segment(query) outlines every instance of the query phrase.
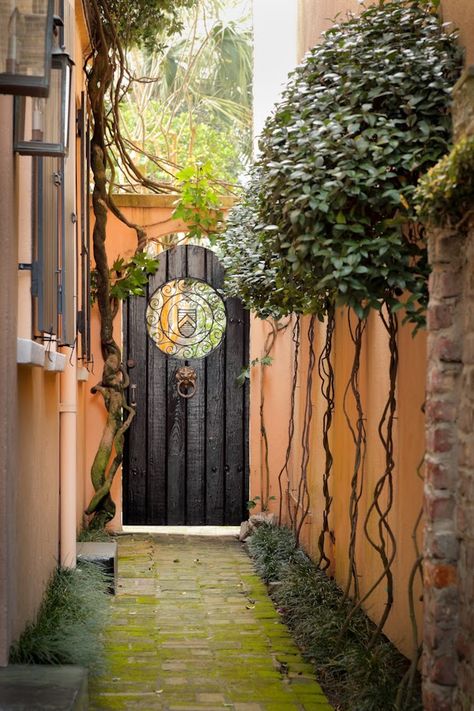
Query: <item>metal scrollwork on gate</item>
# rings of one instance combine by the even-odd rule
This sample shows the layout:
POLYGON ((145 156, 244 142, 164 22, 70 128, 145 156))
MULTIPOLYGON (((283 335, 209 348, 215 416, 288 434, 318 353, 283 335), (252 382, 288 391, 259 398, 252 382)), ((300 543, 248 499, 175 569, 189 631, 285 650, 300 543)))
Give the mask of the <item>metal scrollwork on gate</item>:
POLYGON ((146 320, 148 333, 158 348, 168 355, 183 359, 204 358, 221 343, 226 327, 226 315, 224 303, 219 294, 206 282, 190 278, 184 278, 169 281, 154 292, 149 301, 146 312, 146 320))

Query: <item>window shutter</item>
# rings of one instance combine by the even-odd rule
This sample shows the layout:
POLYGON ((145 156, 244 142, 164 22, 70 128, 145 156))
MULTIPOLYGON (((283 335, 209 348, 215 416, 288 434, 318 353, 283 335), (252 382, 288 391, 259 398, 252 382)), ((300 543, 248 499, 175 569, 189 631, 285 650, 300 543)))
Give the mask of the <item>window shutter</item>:
POLYGON ((34 187, 34 197, 33 223, 36 239, 36 280, 38 301, 36 322, 37 328, 40 332, 51 337, 56 336, 58 332, 57 326, 59 279, 58 251, 59 239, 59 227, 61 219, 61 187, 62 179, 60 167, 55 157, 34 158, 34 169, 33 173, 34 187))

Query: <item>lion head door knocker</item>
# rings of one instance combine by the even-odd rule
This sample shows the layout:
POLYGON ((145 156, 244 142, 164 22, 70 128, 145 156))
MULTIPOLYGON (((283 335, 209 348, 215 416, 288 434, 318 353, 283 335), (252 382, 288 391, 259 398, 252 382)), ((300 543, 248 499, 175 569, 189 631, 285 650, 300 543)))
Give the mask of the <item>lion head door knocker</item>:
POLYGON ((188 399, 193 397, 196 391, 196 386, 197 374, 195 370, 188 366, 183 366, 176 371, 176 377, 178 394, 183 398, 188 399))

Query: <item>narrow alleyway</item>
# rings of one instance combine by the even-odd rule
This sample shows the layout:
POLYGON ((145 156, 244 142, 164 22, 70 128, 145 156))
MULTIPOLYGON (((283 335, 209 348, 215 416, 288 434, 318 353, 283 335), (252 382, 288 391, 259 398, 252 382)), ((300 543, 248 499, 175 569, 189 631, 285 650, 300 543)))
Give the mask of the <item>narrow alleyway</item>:
POLYGON ((134 534, 119 537, 119 580, 118 593, 112 603, 112 617, 107 636, 107 668, 90 683, 90 709, 193 711, 212 711, 225 708, 241 711, 330 711, 330 706, 313 676, 311 666, 305 663, 274 608, 263 584, 253 571, 251 561, 235 538, 165 534, 154 535, 134 534))

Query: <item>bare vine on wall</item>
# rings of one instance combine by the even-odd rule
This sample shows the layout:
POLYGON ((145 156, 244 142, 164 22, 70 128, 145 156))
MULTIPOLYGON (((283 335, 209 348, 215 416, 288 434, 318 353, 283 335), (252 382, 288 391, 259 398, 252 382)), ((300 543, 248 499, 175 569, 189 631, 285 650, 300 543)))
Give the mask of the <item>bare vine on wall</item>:
POLYGON ((301 317, 298 313, 295 317, 292 331, 293 353, 292 380, 290 403, 290 411, 288 427, 288 442, 284 462, 278 476, 279 496, 279 524, 283 525, 283 477, 285 474, 285 489, 284 493, 286 499, 288 520, 292 529, 294 530, 294 518, 290 495, 291 495, 291 483, 289 473, 289 464, 292 451, 295 429, 295 415, 296 393, 298 380, 299 362, 300 338, 301 326, 300 321, 301 317))
POLYGON ((320 380, 320 391, 326 405, 322 423, 322 442, 325 455, 325 463, 322 483, 323 487, 324 507, 322 515, 322 524, 318 542, 318 546, 320 557, 318 565, 323 571, 330 567, 331 561, 327 555, 325 546, 328 538, 334 543, 333 536, 330 530, 329 519, 332 502, 329 483, 333 464, 333 457, 330 440, 330 432, 333 420, 333 415, 335 404, 335 386, 333 362, 333 342, 335 327, 335 310, 334 305, 329 305, 327 312, 325 341, 318 362, 318 373, 320 380))
POLYGON ((359 579, 356 560, 356 543, 359 515, 359 504, 363 490, 363 481, 366 446, 366 435, 365 422, 359 380, 363 339, 367 321, 357 318, 355 327, 353 327, 352 311, 348 310, 348 328, 354 348, 353 361, 350 377, 344 393, 343 404, 344 415, 354 443, 354 463, 350 486, 349 513, 350 529, 348 555, 348 576, 344 591, 344 601, 351 595, 356 600, 360 599, 359 584, 359 579), (349 391, 352 395, 356 410, 356 422, 352 425, 352 418, 348 408, 348 401, 349 391))

